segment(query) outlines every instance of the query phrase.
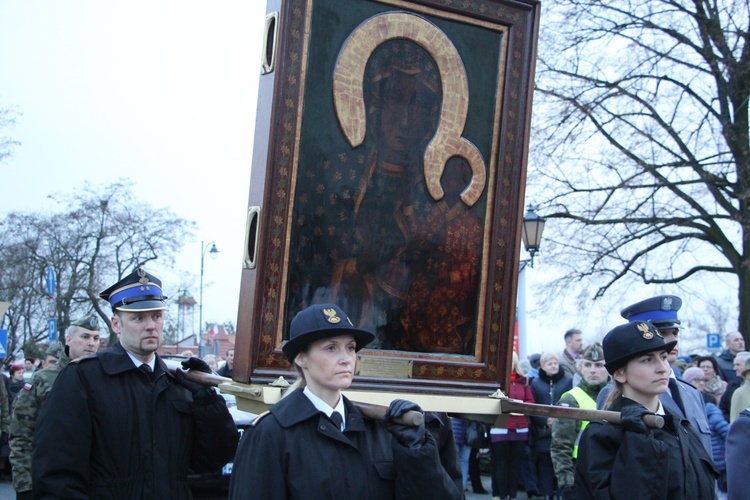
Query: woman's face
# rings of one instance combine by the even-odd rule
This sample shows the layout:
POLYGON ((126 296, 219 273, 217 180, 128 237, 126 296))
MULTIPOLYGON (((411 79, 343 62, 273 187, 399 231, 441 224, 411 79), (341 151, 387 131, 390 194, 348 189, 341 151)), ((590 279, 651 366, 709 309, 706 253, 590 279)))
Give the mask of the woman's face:
POLYGON ((710 361, 706 360, 704 360, 699 364, 699 368, 703 369, 704 374, 707 379, 713 378, 715 374, 715 371, 713 365, 710 361))
POLYGON ((559 364, 558 360, 554 358, 551 358, 546 360, 544 364, 541 365, 541 368, 549 375, 554 375, 558 373, 559 369, 559 364))
POLYGON ((302 369, 305 375, 305 380, 307 385, 313 393, 322 399, 327 400, 324 396, 336 393, 350 386, 353 378, 356 359, 356 343, 352 335, 343 335, 335 337, 328 338, 313 342, 305 352, 300 353, 295 361, 302 369))
POLYGON ((13 373, 12 378, 17 381, 20 381, 24 379, 24 370, 17 370, 17 371, 13 373))
POLYGON ((623 385, 623 395, 629 398, 642 403, 667 391, 669 376, 671 369, 667 359, 668 355, 663 351, 656 351, 637 356, 629 361, 625 367, 615 371, 614 378, 623 385))

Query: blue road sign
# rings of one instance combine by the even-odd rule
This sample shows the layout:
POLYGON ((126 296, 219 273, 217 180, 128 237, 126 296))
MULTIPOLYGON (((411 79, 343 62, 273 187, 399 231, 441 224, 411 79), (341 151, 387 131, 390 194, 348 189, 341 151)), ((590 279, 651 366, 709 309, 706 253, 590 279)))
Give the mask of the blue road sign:
POLYGON ((49 318, 48 321, 49 341, 54 343, 57 339, 58 335, 57 324, 57 320, 54 318, 49 318))
POLYGON ((707 333, 707 348, 712 349, 717 349, 721 348, 721 337, 719 333, 707 333))
POLYGON ((54 296, 56 287, 56 274, 54 268, 50 266, 47 270, 46 277, 46 289, 49 296, 54 296))
POLYGON ((0 357, 6 357, 7 351, 8 330, 6 329, 0 329, 0 357))

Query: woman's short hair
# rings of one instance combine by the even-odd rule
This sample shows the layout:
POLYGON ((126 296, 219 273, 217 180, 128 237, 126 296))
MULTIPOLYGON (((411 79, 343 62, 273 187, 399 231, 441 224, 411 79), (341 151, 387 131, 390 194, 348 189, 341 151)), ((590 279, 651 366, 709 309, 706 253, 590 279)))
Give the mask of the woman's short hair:
POLYGON ((544 352, 540 358, 540 366, 542 366, 543 367, 545 363, 553 359, 559 362, 559 358, 557 354, 554 352, 544 352))
POLYGON ((715 374, 718 375, 719 373, 719 369, 718 364, 715 358, 711 356, 700 356, 696 359, 695 364, 695 366, 700 367, 701 363, 704 361, 708 361, 712 364, 715 374))

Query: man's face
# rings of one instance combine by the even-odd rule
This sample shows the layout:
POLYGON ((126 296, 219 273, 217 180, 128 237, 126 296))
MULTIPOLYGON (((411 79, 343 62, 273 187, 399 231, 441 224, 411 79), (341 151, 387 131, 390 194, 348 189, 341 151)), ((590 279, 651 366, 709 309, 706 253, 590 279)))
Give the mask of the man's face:
POLYGON ((745 350, 745 344, 744 339, 739 332, 736 332, 731 335, 727 345, 728 348, 731 353, 736 355, 736 353, 740 352, 745 350))
POLYGON ((120 342, 124 349, 143 361, 149 361, 156 350, 161 347, 164 323, 164 313, 162 309, 153 311, 120 311, 111 318, 112 329, 119 337, 120 342))
POLYGON ((26 371, 30 371, 33 370, 34 366, 34 363, 30 360, 25 360, 24 362, 24 366, 26 371))
POLYGON ((608 373, 606 369, 604 361, 592 361, 585 359, 581 362, 581 374, 586 382, 592 385, 600 385, 608 380, 608 373))
POLYGON ((574 334, 567 339, 566 344, 566 349, 571 353, 578 354, 582 354, 583 350, 583 339, 582 334, 574 334))
POLYGON ((59 360, 55 357, 51 355, 46 355, 45 358, 44 362, 44 366, 47 367, 57 364, 59 360))
MULTIPOLYGON (((678 340, 679 329, 675 328, 664 328, 658 330, 662 335, 665 343, 668 343, 674 340, 678 340)), ((679 355, 679 341, 672 350, 668 354, 668 361, 671 366, 677 359, 679 355)))
POLYGON ((74 359, 96 353, 99 347, 100 332, 91 330, 78 326, 72 334, 66 336, 66 344, 69 349, 69 355, 71 359, 74 359))
POLYGON ((231 368, 233 367, 234 351, 235 350, 229 350, 228 352, 227 350, 226 357, 227 365, 231 368))

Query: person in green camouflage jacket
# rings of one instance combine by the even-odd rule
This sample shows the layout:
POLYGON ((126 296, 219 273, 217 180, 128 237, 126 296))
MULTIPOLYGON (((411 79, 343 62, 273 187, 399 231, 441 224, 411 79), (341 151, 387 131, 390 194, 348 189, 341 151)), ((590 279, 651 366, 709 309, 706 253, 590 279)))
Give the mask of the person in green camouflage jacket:
POLYGON ((97 317, 91 314, 74 321, 66 331, 66 346, 60 351, 58 363, 50 365, 34 373, 21 390, 15 402, 10 421, 10 460, 13 472, 13 486, 17 493, 17 499, 33 499, 31 474, 32 446, 37 417, 40 409, 50 392, 59 373, 69 364, 70 360, 96 353, 99 347, 99 329, 97 317))
MULTIPOLYGON (((560 493, 564 500, 575 499, 574 484, 575 462, 578 438, 588 422, 569 419, 558 419, 553 420, 550 452, 560 493)), ((584 353, 576 363, 578 372, 582 375, 582 379, 577 386, 562 395, 557 405, 577 408, 596 409, 596 398, 602 388, 606 386, 609 377, 606 367, 601 344, 595 343, 586 349, 584 353)))

